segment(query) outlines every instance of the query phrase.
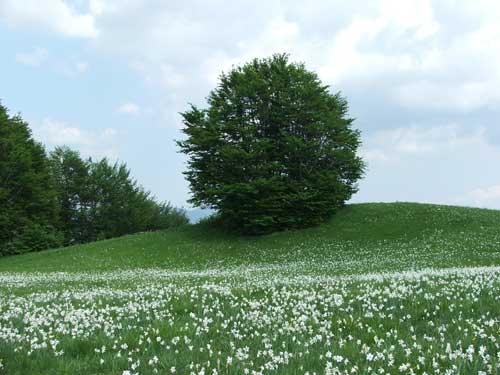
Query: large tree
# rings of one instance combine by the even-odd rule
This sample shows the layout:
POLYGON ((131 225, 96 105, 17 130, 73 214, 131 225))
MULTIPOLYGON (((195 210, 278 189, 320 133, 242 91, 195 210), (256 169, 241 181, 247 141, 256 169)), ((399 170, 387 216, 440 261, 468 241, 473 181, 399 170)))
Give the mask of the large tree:
POLYGON ((50 173, 48 160, 42 145, 34 141, 28 126, 19 116, 10 116, 6 108, 0 104, 0 255, 13 254, 28 251, 39 250, 60 244, 59 237, 55 229, 58 219, 58 206, 56 198, 57 194, 50 173))
POLYGON ((360 142, 360 133, 352 127, 353 120, 349 118, 347 101, 338 93, 332 94, 327 86, 322 84, 315 73, 307 70, 303 64, 290 63, 287 55, 281 54, 265 59, 257 59, 221 75, 219 85, 208 95, 208 109, 200 109, 194 106, 182 114, 187 138, 178 142, 182 151, 189 156, 188 169, 185 173, 190 184, 193 204, 218 210, 220 218, 225 225, 245 233, 263 233, 279 230, 315 225, 326 219, 347 201, 357 190, 356 183, 363 174, 364 163, 357 153, 360 142))

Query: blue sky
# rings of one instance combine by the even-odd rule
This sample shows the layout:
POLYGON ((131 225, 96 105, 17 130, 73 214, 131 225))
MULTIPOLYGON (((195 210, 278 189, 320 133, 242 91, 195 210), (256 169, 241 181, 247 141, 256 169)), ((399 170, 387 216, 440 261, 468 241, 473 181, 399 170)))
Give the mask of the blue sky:
POLYGON ((416 201, 500 208, 500 23, 500 2, 491 1, 317 1, 308 6, 302 1, 244 1, 76 0, 1 0, 0 5, 0 101, 14 113, 20 112, 30 124, 36 137, 49 148, 64 144, 79 150, 85 156, 108 157, 126 162, 139 182, 159 198, 184 207, 190 191, 183 177, 185 158, 177 150, 174 140, 182 137, 180 115, 190 102, 203 106, 205 97, 214 86, 220 73, 255 57, 264 57, 276 52, 289 52, 292 60, 301 61, 335 91, 341 91, 350 103, 350 112, 362 134, 363 144, 361 152, 368 164, 368 170, 353 201, 416 201))

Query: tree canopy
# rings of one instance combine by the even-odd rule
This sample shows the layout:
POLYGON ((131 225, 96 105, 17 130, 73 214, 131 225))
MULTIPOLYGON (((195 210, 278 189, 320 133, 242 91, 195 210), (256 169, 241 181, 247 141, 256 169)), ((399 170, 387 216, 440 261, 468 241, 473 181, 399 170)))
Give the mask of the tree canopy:
POLYGON ((58 236, 54 225, 57 221, 58 215, 57 195, 51 177, 49 164, 43 146, 33 139, 28 124, 18 116, 10 116, 6 108, 0 104, 0 255, 20 253, 30 250, 38 250, 60 244, 60 236, 58 236))
POLYGON ((188 222, 184 212, 173 207, 167 203, 158 202, 131 177, 130 171, 124 163, 111 163, 106 158, 96 161, 91 159, 83 160, 77 152, 66 147, 57 147, 50 155, 51 166, 58 194, 60 209, 60 229, 64 234, 65 244, 81 243, 119 236, 126 234, 142 231, 162 229, 184 224, 188 222))
POLYGON ((48 156, 43 146, 34 140, 27 123, 22 120, 20 116, 10 116, 6 108, 0 104, 0 256, 44 249, 65 245, 88 242, 142 231, 163 229, 186 224, 188 220, 183 210, 176 209, 168 203, 159 202, 133 179, 124 163, 110 163, 106 158, 94 162, 91 158, 83 160, 79 153, 67 147, 56 147, 48 156))
POLYGON ((208 109, 201 109, 193 105, 183 115, 185 139, 178 142, 182 152, 189 156, 188 169, 185 173, 192 192, 191 204, 216 209, 223 224, 239 232, 254 234, 315 225, 326 219, 347 201, 357 190, 357 181, 363 176, 364 164, 357 152, 360 142, 360 132, 352 127, 353 119, 348 117, 348 102, 338 93, 332 94, 327 86, 322 84, 315 73, 307 70, 303 64, 290 63, 287 55, 280 54, 264 59, 256 59, 221 75, 219 85, 208 95, 208 109))

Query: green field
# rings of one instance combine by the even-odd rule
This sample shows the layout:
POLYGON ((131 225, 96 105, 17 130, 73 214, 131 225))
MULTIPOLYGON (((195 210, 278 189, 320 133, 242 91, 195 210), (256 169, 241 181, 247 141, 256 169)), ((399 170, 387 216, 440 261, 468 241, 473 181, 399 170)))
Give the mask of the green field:
POLYGON ((395 203, 348 205, 323 226, 300 231, 283 232, 261 237, 235 237, 201 224, 163 232, 145 233, 73 247, 9 257, 0 259, 0 374, 383 374, 500 374, 500 211, 420 204, 395 203))

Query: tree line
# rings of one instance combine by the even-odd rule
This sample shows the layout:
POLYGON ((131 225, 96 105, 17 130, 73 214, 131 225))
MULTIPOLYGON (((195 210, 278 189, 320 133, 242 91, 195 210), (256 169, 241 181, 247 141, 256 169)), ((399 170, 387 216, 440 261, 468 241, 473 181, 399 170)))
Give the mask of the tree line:
POLYGON ((142 231, 163 229, 186 224, 188 220, 184 211, 176 208, 165 202, 158 202, 149 192, 144 190, 130 175, 130 171, 124 163, 113 163, 105 158, 99 160, 85 159, 76 151, 66 147, 57 147, 48 154, 42 144, 34 140, 28 124, 18 115, 10 116, 7 109, 0 103, 0 256, 14 254, 94 241, 142 231))
MULTIPOLYGON (((290 62, 287 54, 276 54, 269 58, 254 60, 220 75, 220 83, 207 95, 208 108, 191 107, 182 114, 184 139, 176 142, 182 152, 186 154, 188 169, 184 172, 191 188, 191 203, 196 206, 213 209, 216 213, 210 222, 238 233, 255 235, 318 225, 332 216, 355 194, 366 167, 358 152, 361 142, 361 132, 353 127, 354 120, 348 116, 348 102, 339 92, 332 93, 329 86, 323 84, 316 73, 307 70, 303 64, 290 62)), ((42 145, 33 139, 27 123, 19 116, 9 116, 5 107, 0 105, 0 255, 11 254, 114 237, 133 232, 166 228, 183 224, 188 221, 184 213, 167 203, 158 202, 134 180, 125 164, 113 163, 104 158, 100 160, 84 159, 77 152, 66 147, 58 147, 47 155, 42 145)))

